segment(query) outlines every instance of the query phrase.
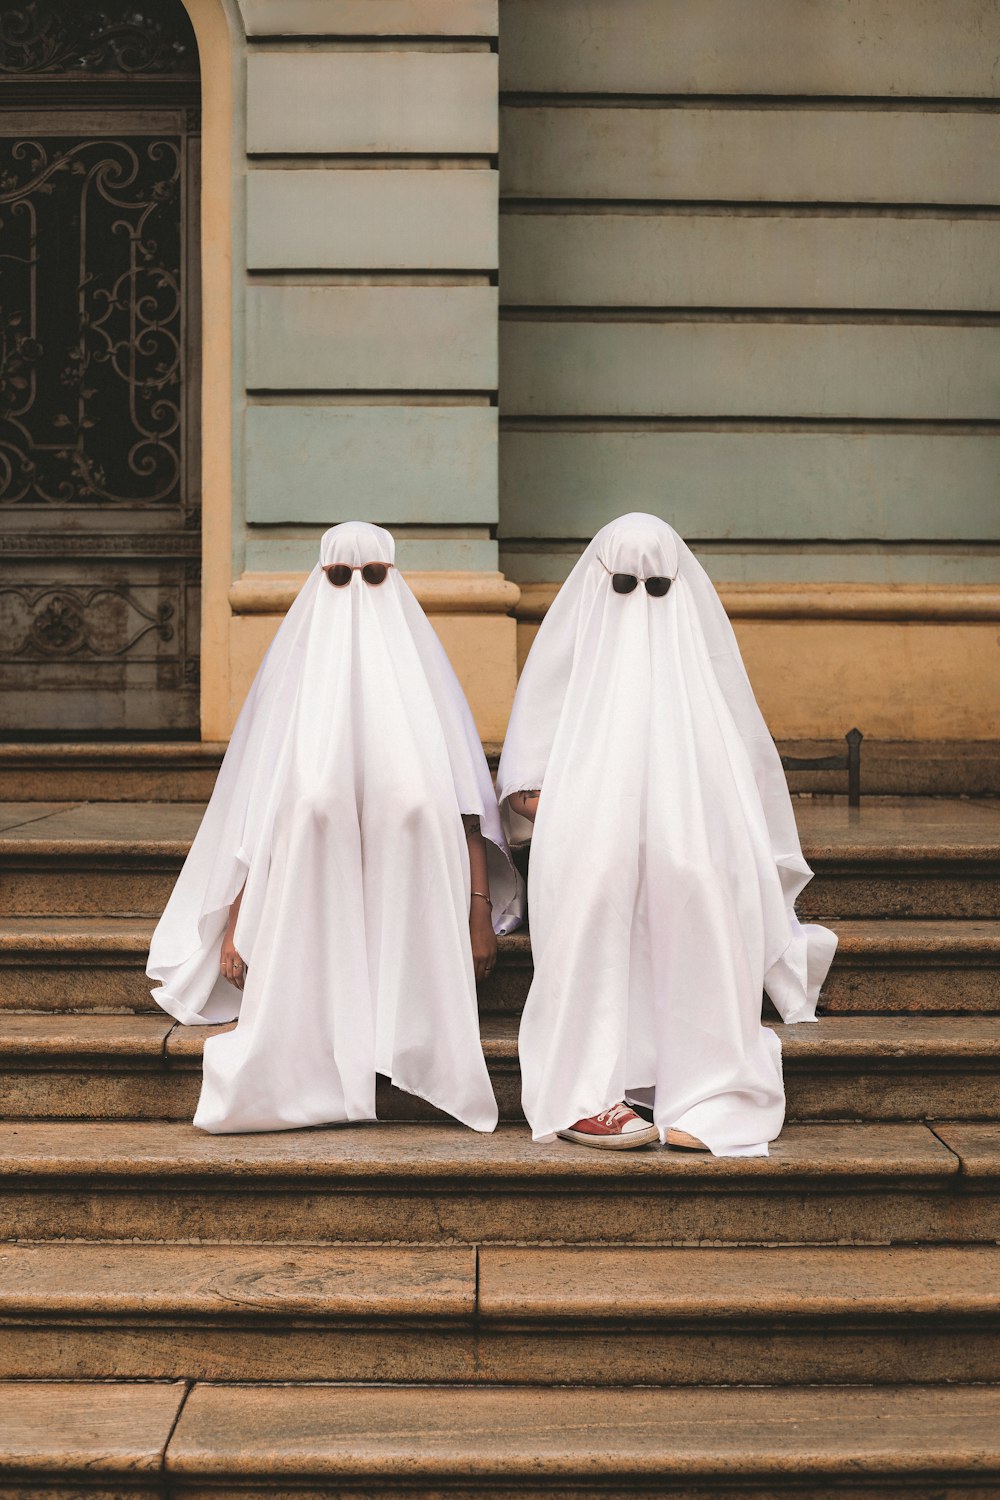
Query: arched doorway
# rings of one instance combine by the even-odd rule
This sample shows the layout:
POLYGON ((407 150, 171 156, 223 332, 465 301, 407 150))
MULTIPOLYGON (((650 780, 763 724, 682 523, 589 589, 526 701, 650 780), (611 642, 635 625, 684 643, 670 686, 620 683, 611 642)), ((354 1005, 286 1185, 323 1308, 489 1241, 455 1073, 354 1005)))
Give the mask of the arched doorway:
POLYGON ((200 532, 198 225, 200 98, 197 46, 182 0, 19 0, 0 9, 0 569, 0 738, 192 738, 198 735, 200 532))

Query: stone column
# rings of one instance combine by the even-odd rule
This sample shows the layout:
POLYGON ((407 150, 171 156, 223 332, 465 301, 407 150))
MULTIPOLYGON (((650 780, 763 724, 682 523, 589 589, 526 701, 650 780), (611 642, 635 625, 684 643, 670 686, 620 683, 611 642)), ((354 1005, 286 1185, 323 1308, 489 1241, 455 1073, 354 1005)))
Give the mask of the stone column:
POLYGON ((497 564, 497 9, 495 0, 239 0, 246 31, 245 260, 237 272, 237 422, 230 644, 230 719, 240 703, 267 643, 315 555, 319 534, 339 519, 365 519, 391 526, 398 540, 397 559, 440 632, 473 705, 484 739, 501 736, 514 687, 516 586, 505 582, 497 564))

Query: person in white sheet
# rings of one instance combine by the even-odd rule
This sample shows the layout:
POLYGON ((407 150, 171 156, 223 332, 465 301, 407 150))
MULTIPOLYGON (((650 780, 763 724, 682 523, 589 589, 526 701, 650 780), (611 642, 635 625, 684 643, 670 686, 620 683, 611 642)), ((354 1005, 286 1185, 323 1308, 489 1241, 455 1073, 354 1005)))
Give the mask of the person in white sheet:
POLYGON ((753 695, 730 624, 709 578, 672 527, 652 515, 628 514, 604 527, 585 550, 540 626, 520 680, 500 765, 498 789, 502 805, 534 821, 528 881, 534 972, 519 1038, 525 1113, 537 1140, 562 1137, 589 1146, 624 1148, 661 1142, 725 1155, 764 1154, 784 1123, 780 1040, 760 1019, 765 987, 785 1022, 810 1021, 837 943, 831 931, 797 922, 793 903, 812 875, 803 858, 781 762, 753 695), (651 1107, 651 1126, 628 1103, 651 1107))
POLYGON ((511 863, 488 766, 466 700, 433 628, 395 566, 392 535, 368 523, 343 523, 323 535, 318 562, 291 607, 250 689, 198 834, 152 940, 147 971, 159 1006, 187 1025, 239 1020, 236 1028, 206 1041, 203 1086, 193 1124, 209 1132, 245 1132, 374 1119, 378 1072, 480 1132, 494 1129, 498 1113, 480 1042, 475 980, 493 969, 497 933, 519 925, 524 888, 511 863))

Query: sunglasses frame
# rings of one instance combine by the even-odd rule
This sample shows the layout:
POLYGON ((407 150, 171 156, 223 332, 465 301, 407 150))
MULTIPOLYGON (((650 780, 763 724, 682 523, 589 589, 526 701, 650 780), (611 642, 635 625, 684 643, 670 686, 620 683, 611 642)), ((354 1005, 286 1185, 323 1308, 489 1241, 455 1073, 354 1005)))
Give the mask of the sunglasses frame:
POLYGON ((347 587, 353 580, 353 575, 355 571, 361 572, 364 580, 368 587, 378 587, 385 583, 388 576, 388 571, 394 567, 394 563, 386 563, 379 560, 374 560, 362 565, 332 564, 323 566, 323 571, 332 587, 339 588, 347 587), (374 582, 365 576, 365 570, 371 567, 377 567, 386 569, 383 577, 374 582), (350 577, 338 583, 331 577, 333 570, 343 568, 350 568, 350 577))
POLYGON ((615 592, 621 595, 627 595, 635 592, 641 582, 650 597, 661 598, 667 595, 674 580, 669 577, 655 575, 648 578, 641 578, 636 575, 614 571, 605 564, 602 559, 597 558, 601 565, 612 579, 612 586, 615 592), (631 586, 626 588, 619 588, 616 581, 620 579, 631 579, 631 586), (662 590, 655 590, 650 588, 650 583, 662 583, 666 585, 662 590))

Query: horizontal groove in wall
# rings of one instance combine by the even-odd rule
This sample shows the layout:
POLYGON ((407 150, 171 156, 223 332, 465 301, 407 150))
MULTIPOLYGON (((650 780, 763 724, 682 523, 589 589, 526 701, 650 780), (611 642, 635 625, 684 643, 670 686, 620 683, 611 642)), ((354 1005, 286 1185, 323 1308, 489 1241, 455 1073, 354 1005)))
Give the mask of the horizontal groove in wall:
POLYGON ((607 323, 678 324, 682 323, 830 325, 1000 327, 1000 312, 973 313, 930 310, 863 310, 747 309, 722 307, 672 308, 613 306, 607 307, 581 305, 560 307, 500 304, 500 319, 510 322, 551 323, 607 323))
POLYGON ((246 391, 249 405, 293 406, 310 405, 322 406, 343 405, 472 406, 491 406, 496 404, 496 391, 420 391, 375 389, 369 390, 327 390, 323 389, 271 390, 250 388, 246 391))
POLYGON ((655 414, 616 416, 597 413, 577 416, 507 416, 500 414, 500 431, 543 432, 625 432, 670 431, 806 433, 949 435, 1000 435, 1000 420, 945 420, 857 418, 763 418, 734 414, 723 418, 702 416, 697 414, 664 416, 655 414))
POLYGON ((248 285, 293 286, 430 286, 437 287, 460 286, 491 286, 497 284, 497 273, 489 271, 433 270, 366 269, 360 270, 312 268, 287 270, 269 269, 251 269, 247 273, 248 285))
POLYGON ((327 52, 373 52, 378 51, 422 53, 488 53, 496 50, 495 39, 480 36, 433 38, 417 35, 380 36, 340 35, 317 33, 313 35, 298 34, 293 37, 252 36, 247 39, 249 47, 256 55, 277 52, 284 54, 327 52))
POLYGON ((345 170, 408 170, 496 170, 498 158, 494 155, 472 154, 444 154, 432 155, 416 153, 279 153, 249 152, 246 158, 252 167, 259 163, 267 169, 282 170, 314 170, 330 167, 345 170))
POLYGON ((960 205, 832 202, 703 200, 534 198, 504 196, 501 188, 500 214, 512 216, 682 216, 770 218, 869 218, 967 220, 1000 219, 1000 205, 960 205))
POLYGON ((958 99, 911 96, 902 97, 838 95, 751 95, 592 93, 526 93, 500 91, 500 108, 628 109, 762 111, 815 111, 976 114, 1000 112, 1000 99, 987 97, 958 99))
MULTIPOLYGON (((877 556, 944 554, 948 553, 993 556, 1000 552, 1000 540, 955 541, 937 538, 913 538, 889 541, 874 541, 870 538, 843 539, 839 537, 783 538, 779 537, 705 536, 689 531, 684 538, 690 546, 717 551, 738 549, 742 552, 765 555, 781 552, 824 555, 828 553, 877 556)), ((500 539, 505 551, 521 554, 544 552, 563 553, 575 552, 590 543, 592 537, 531 537, 507 536, 501 532, 500 539)))

